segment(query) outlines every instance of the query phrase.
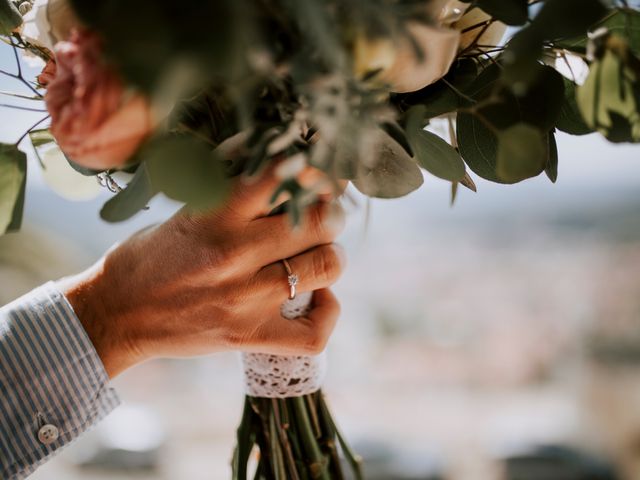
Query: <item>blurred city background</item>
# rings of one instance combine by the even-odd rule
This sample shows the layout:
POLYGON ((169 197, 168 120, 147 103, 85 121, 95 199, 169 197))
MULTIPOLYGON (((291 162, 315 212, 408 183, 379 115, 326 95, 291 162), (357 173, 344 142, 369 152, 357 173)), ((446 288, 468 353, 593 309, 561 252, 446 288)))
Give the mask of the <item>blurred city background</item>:
MULTIPOLYGON (((371 202, 368 223, 366 202, 351 191, 348 228, 341 239, 351 263, 336 289, 344 310, 329 349, 330 365, 325 391, 345 434, 364 457, 368 479, 530 480, 640 479, 640 265, 640 148, 610 145, 596 135, 578 138, 559 135, 560 163, 558 184, 552 185, 544 176, 510 188, 478 180, 478 194, 462 189, 454 207, 449 206, 449 184, 427 176, 424 188, 401 200, 371 202)), ((99 427, 33 474, 33 480, 163 479, 208 480, 229 478, 231 454, 243 400, 242 371, 235 353, 198 359, 153 361, 128 371, 114 382, 125 403, 99 427)), ((166 219, 178 206, 161 198, 152 203, 149 210, 122 224, 111 225, 99 220, 98 211, 110 194, 97 188, 93 179, 70 179, 84 201, 68 201, 51 188, 64 191, 52 157, 45 176, 38 162, 31 157, 23 231, 0 237, 0 303, 6 303, 40 284, 83 269, 97 259, 108 247, 148 224, 166 219)), ((0 141, 15 141, 39 116, 34 113, 0 110, 0 141)), ((4 48, 0 62, 11 68, 4 48)), ((2 79, 0 90, 10 89, 2 79)))

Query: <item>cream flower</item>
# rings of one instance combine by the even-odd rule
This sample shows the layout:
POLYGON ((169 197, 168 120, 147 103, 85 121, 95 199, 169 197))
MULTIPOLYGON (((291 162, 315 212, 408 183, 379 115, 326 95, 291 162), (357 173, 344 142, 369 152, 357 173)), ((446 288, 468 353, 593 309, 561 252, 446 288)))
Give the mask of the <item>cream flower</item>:
POLYGON ((55 44, 61 41, 67 40, 70 36, 73 29, 82 26, 74 12, 68 0, 36 0, 31 10, 24 17, 24 23, 22 29, 22 34, 29 42, 53 52, 55 44))
POLYGON ((386 38, 371 40, 361 36, 356 39, 354 47, 354 68, 356 75, 362 78, 366 74, 373 71, 380 71, 375 80, 390 85, 392 91, 403 93, 418 90, 442 78, 450 68, 457 54, 460 41, 460 32, 448 26, 459 19, 469 6, 456 0, 434 0, 428 4, 428 14, 436 20, 434 26, 414 21, 407 23, 407 35, 402 35, 394 39, 386 38), (417 52, 415 47, 416 43, 421 51, 417 52))
POLYGON ((390 86, 391 91, 403 93, 419 90, 439 80, 447 73, 460 51, 475 43, 483 45, 498 45, 506 30, 506 25, 495 21, 485 30, 481 27, 464 32, 468 28, 489 20, 490 16, 477 7, 467 11, 470 4, 455 0, 436 0, 429 3, 428 14, 436 20, 434 26, 418 22, 407 23, 408 36, 399 36, 396 42, 388 38, 370 40, 362 36, 357 38, 354 47, 354 68, 356 75, 362 78, 368 73, 377 70, 381 72, 374 79, 390 86), (422 55, 417 54, 415 44, 420 47, 422 55))
POLYGON ((492 17, 479 8, 473 8, 467 12, 458 20, 451 24, 451 28, 461 32, 460 45, 460 50, 463 50, 474 44, 480 45, 477 50, 490 50, 482 46, 487 46, 491 47, 499 45, 506 31, 507 27, 503 22, 495 21, 487 28, 481 26, 484 22, 488 22, 492 17), (478 26, 479 27, 470 29, 470 27, 478 26))

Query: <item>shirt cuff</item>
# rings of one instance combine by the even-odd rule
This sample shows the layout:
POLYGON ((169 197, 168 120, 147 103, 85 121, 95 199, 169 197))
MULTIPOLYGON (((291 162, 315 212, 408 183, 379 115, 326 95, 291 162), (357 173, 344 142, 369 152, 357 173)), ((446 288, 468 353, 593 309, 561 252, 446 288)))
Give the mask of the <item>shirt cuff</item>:
POLYGON ((121 403, 117 394, 110 386, 107 373, 93 345, 68 301, 52 281, 0 309, 0 478, 14 480, 24 478, 55 453, 95 424, 121 403))

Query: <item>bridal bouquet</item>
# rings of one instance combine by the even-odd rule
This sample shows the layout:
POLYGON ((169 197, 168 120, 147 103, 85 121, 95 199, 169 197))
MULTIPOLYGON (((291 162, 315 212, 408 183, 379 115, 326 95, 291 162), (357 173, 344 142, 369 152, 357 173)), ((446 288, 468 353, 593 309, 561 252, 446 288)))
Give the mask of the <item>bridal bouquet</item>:
MULTIPOLYGON (((555 183, 559 163, 555 135, 559 131, 578 136, 598 132, 612 142, 640 142, 640 12, 625 0, 141 0, 0 0, 0 37, 15 54, 16 70, 0 72, 22 86, 20 93, 11 92, 2 106, 43 113, 41 119, 13 144, 0 144, 0 232, 19 229, 25 192, 26 154, 30 143, 38 156, 46 149, 60 148, 60 157, 81 174, 95 176, 115 194, 101 209, 101 217, 110 223, 127 219, 146 207, 151 198, 161 193, 199 211, 223 203, 230 177, 252 177, 277 160, 281 183, 273 197, 287 196, 285 207, 294 223, 316 197, 316 187, 301 186, 296 176, 307 164, 322 170, 338 190, 339 180, 350 180, 358 190, 369 197, 390 198, 405 196, 422 185, 425 173, 451 183, 453 203, 459 186, 476 191, 474 177, 510 185, 544 173, 555 183), (40 62, 42 71, 35 79, 25 78, 19 51, 29 63, 40 62), (113 177, 122 171, 128 175, 127 185, 113 177)), ((361 478, 360 462, 341 436, 319 390, 324 366, 319 358, 248 355, 244 359, 248 393, 233 462, 233 478, 247 478, 249 459, 257 458, 256 479, 345 479, 341 455, 361 478)), ((283 316, 294 317, 305 310, 309 297, 283 305, 283 316)))

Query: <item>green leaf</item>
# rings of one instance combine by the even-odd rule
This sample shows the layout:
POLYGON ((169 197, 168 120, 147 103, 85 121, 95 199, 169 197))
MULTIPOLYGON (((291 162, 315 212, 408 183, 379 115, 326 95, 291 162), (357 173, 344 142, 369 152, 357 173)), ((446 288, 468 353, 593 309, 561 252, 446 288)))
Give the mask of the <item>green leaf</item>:
POLYGON ((55 142, 55 139, 48 128, 46 129, 30 130, 29 135, 30 139, 33 146, 35 148, 55 142))
POLYGON ((496 19, 508 25, 524 25, 528 19, 528 0, 477 0, 476 5, 496 19))
POLYGON ((517 94, 509 87, 497 88, 492 83, 479 95, 479 99, 484 99, 496 95, 496 100, 491 102, 488 106, 479 109, 480 113, 499 129, 503 129, 521 122, 533 125, 544 131, 551 130, 559 117, 565 95, 564 90, 564 81, 562 75, 552 68, 548 66, 537 65, 529 84, 524 92, 517 94))
POLYGON ((71 0, 72 7, 86 26, 98 32, 104 40, 105 54, 118 68, 126 79, 146 92, 151 92, 160 86, 165 86, 168 79, 174 80, 181 85, 172 85, 178 93, 182 93, 194 86, 198 87, 214 78, 229 76, 232 66, 240 66, 238 47, 245 44, 238 40, 236 29, 239 9, 228 1, 183 0, 179 1, 165 0, 71 0))
POLYGON ((419 106, 413 108, 408 114, 408 118, 406 135, 414 153, 414 156, 420 166, 424 168, 430 173, 435 176, 453 182, 459 182, 465 177, 465 165, 460 155, 451 145, 441 138, 433 133, 425 130, 420 120, 424 109, 423 107, 419 106))
POLYGON ((151 184, 149 173, 146 164, 142 163, 138 168, 132 179, 126 187, 112 198, 106 202, 100 212, 101 218, 109 222, 118 222, 126 220, 145 208, 150 200, 157 193, 151 184))
POLYGON ((155 191, 162 192, 172 199, 186 203, 190 207, 196 210, 205 210, 218 206, 225 197, 228 191, 228 182, 225 175, 223 162, 218 157, 207 143, 193 137, 185 135, 173 135, 152 141, 143 151, 142 156, 145 161, 151 183, 155 191))
POLYGON ((508 183, 515 183, 539 175, 545 168, 548 148, 544 137, 540 131, 534 127, 521 122, 498 133, 498 146, 496 166, 496 172, 499 178, 508 183))
POLYGON ((457 135, 460 152, 465 162, 474 173, 492 182, 510 184, 539 174, 545 169, 546 155, 546 146, 540 138, 540 131, 534 127, 523 123, 519 123, 502 131, 495 133, 491 130, 476 117, 468 113, 459 113, 457 121, 457 135), (528 152, 518 153, 512 157, 508 155, 509 150, 504 148, 512 145, 510 138, 517 138, 522 140, 531 141, 531 145, 523 143, 519 146, 524 149, 533 148, 532 157, 539 156, 542 149, 542 156, 534 162, 522 157, 528 152), (523 126, 525 131, 533 130, 536 134, 535 136, 528 133, 519 134, 523 126), (500 145, 502 149, 501 165, 499 165, 499 157, 500 145))
POLYGON ((96 176, 104 170, 97 170, 88 168, 81 165, 72 160, 61 150, 65 158, 70 166, 76 171, 81 174, 85 176, 96 176))
POLYGON ((559 130, 572 135, 585 135, 594 132, 594 129, 590 127, 585 123, 577 103, 576 96, 576 84, 568 79, 564 79, 565 89, 565 96, 559 116, 555 126, 559 130))
POLYGON ((611 10, 606 7, 601 0, 545 0, 529 28, 535 31, 542 40, 554 40, 582 35, 609 14, 611 10))
MULTIPOLYGON (((44 129, 33 130, 29 132, 29 136, 37 157, 41 165, 43 165, 42 159, 42 153, 41 151, 42 147, 47 147, 52 144, 56 144, 56 148, 59 148, 55 139, 48 128, 44 129)), ((60 149, 64 157, 72 168, 83 175, 88 176, 95 176, 102 171, 87 168, 80 165, 69 159, 65 153, 60 149)))
POLYGON ((15 145, 5 144, 0 144, 0 233, 4 233, 18 230, 21 225, 23 210, 26 181, 26 172, 27 166, 25 153, 19 150, 15 145))
POLYGON ((11 0, 0 0, 0 35, 10 35, 12 31, 23 23, 22 17, 15 5, 11 0))
POLYGON ((384 131, 399 144, 401 145, 410 156, 414 155, 412 148, 408 140, 405 132, 397 123, 393 122, 383 122, 379 127, 384 131))
POLYGON ((424 118, 433 118, 456 110, 464 100, 459 94, 464 91, 478 78, 478 64, 474 59, 464 58, 456 61, 443 79, 418 91, 404 94, 392 94, 392 102, 398 105, 401 111, 405 111, 416 105, 421 105, 425 107, 424 118))
POLYGON ((558 176, 558 151, 555 135, 552 131, 548 136, 547 151, 547 163, 545 169, 545 173, 552 183, 556 183, 558 176))
POLYGON ((368 162, 364 165, 360 165, 361 170, 353 183, 356 188, 365 195, 378 198, 396 198, 404 196, 417 189, 423 184, 424 180, 421 170, 416 163, 401 146, 385 133, 381 131, 375 150, 375 159, 363 159, 363 163, 368 162))
POLYGON ((498 183, 506 183, 496 175, 497 140, 496 136, 479 120, 473 115, 469 113, 459 113, 457 119, 457 136, 460 152, 465 162, 473 172, 485 179, 498 183))
POLYGON ((435 134, 424 130, 410 133, 410 141, 415 152, 415 156, 420 166, 424 168, 430 173, 437 177, 454 182, 457 182, 463 179, 465 174, 465 166, 463 161, 458 152, 447 142, 435 134))
MULTIPOLYGON (((592 31, 604 26, 610 33, 626 38, 635 54, 640 53, 640 12, 631 8, 621 8, 613 11, 602 20, 589 29, 592 31)), ((587 33, 555 42, 556 46, 572 51, 583 53, 586 51, 589 40, 587 33)))
POLYGON ((594 61, 591 65, 589 74, 584 84, 577 88, 577 100, 578 106, 586 123, 590 127, 598 130, 610 140, 616 142, 628 142, 640 140, 640 114, 638 110, 638 101, 636 97, 639 86, 639 81, 634 72, 624 64, 617 54, 607 49, 601 59, 594 61))

